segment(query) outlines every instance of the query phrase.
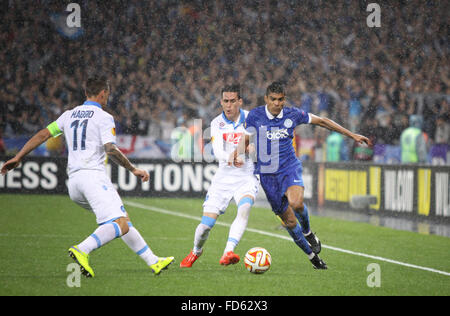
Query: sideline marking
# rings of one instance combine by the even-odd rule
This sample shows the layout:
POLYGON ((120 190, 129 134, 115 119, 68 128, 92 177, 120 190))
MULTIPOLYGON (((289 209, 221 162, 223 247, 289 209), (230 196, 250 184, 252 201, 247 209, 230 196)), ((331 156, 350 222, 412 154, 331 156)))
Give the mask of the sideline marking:
MULTIPOLYGON (((440 274, 450 276, 449 272, 442 271, 426 267, 419 266, 390 259, 385 258, 352 251, 336 247, 326 245, 322 244, 322 247, 327 249, 349 254, 386 262, 417 269, 440 274)), ((164 214, 176 216, 190 219, 199 221, 202 219, 199 217, 181 213, 139 203, 123 200, 124 204, 135 207, 152 211, 164 214)), ((290 237, 272 233, 257 229, 247 228, 247 232, 248 231, 264 235, 278 238, 290 241, 293 241, 290 237)), ((229 227, 232 225, 230 224, 217 221, 215 225, 219 225, 229 227)))

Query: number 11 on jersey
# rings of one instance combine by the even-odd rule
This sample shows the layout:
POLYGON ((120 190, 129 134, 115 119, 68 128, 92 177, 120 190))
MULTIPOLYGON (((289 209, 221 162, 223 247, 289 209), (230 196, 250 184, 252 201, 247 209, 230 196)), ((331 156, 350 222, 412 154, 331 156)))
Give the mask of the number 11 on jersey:
POLYGON ((70 127, 74 129, 73 138, 73 151, 76 151, 78 148, 78 127, 82 127, 81 136, 81 150, 85 150, 86 146, 85 144, 86 140, 86 133, 88 121, 88 119, 84 119, 80 125, 80 120, 74 120, 70 126, 70 127))

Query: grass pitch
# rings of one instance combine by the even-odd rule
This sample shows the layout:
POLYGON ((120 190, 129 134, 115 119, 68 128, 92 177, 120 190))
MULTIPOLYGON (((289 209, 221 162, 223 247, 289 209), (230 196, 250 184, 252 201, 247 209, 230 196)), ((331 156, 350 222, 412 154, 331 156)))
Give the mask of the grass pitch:
POLYGON ((304 254, 289 238, 287 232, 280 228, 280 223, 269 209, 252 208, 248 228, 236 251, 242 258, 248 249, 257 246, 266 248, 272 255, 272 268, 264 275, 255 275, 246 271, 242 261, 236 265, 225 267, 218 264, 228 236, 228 231, 236 212, 236 207, 231 205, 215 226, 205 246, 203 254, 191 269, 181 269, 178 264, 189 252, 192 247, 194 232, 202 214, 202 199, 170 199, 124 198, 125 206, 135 227, 139 230, 156 255, 163 256, 174 256, 177 261, 159 276, 154 276, 144 262, 119 239, 91 253, 90 262, 96 274, 95 278, 89 279, 81 277, 79 287, 68 286, 71 272, 66 270, 72 262, 66 253, 69 247, 80 242, 94 231, 96 227, 94 215, 80 208, 66 196, 50 195, 18 195, 0 194, 0 295, 139 295, 162 296, 282 296, 317 295, 450 295, 450 238, 394 230, 387 228, 329 218, 311 216, 311 226, 325 245, 330 246, 322 250, 321 256, 328 265, 330 270, 322 271, 314 270, 304 254), (371 263, 379 264, 379 286, 369 287, 374 271, 368 268, 371 263), (375 259, 358 255, 354 252, 380 257, 375 259), (343 252, 330 247, 352 251, 352 253, 343 252), (405 266, 394 262, 404 263, 420 267, 405 266), (420 268, 434 269, 429 271, 420 268))

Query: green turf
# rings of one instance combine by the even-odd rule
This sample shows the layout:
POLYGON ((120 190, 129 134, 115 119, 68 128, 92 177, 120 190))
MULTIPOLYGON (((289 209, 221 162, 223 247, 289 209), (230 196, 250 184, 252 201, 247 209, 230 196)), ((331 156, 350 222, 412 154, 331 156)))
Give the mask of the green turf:
MULTIPOLYGON (((95 216, 75 205, 67 196, 49 195, 16 195, 0 194, 0 295, 164 295, 195 296, 266 295, 270 296, 321 295, 450 295, 450 276, 439 274, 326 249, 322 250, 321 257, 328 263, 329 271, 315 271, 304 254, 292 241, 247 231, 236 250, 242 257, 247 249, 258 246, 268 249, 273 261, 271 269, 263 275, 254 275, 246 271, 242 263, 224 268, 218 263, 228 236, 228 227, 219 225, 215 226, 205 246, 204 254, 191 269, 180 269, 179 263, 192 247, 194 231, 199 220, 160 213, 126 205, 134 226, 139 230, 155 253, 160 256, 175 256, 177 262, 159 276, 155 277, 140 258, 136 255, 120 240, 116 240, 91 254, 91 264, 97 276, 92 279, 81 278, 80 287, 69 287, 66 282, 71 272, 67 272, 67 267, 72 262, 66 253, 69 247, 81 241, 96 229, 95 216), (366 267, 372 263, 380 264, 381 286, 372 288, 367 285, 368 272, 366 267)), ((311 216, 311 224, 324 244, 345 249, 439 270, 450 272, 450 238, 394 230, 363 223, 357 223, 328 218, 311 216)), ((200 219, 202 199, 165 199, 125 198, 125 200, 193 216, 200 219)), ((248 227, 283 236, 288 236, 272 213, 268 209, 253 208, 248 227)), ((219 223, 232 223, 237 207, 230 206, 226 214, 219 218, 219 223)))

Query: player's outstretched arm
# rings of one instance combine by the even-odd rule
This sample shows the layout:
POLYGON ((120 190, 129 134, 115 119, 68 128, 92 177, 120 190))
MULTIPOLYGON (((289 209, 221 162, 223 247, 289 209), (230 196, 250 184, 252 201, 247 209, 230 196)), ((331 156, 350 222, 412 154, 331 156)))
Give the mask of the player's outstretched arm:
POLYGON ((117 164, 125 168, 130 171, 137 177, 141 178, 141 180, 145 182, 149 180, 149 175, 147 171, 137 168, 132 164, 129 160, 120 150, 115 144, 111 143, 108 143, 104 145, 105 151, 109 158, 117 164))
POLYGON ((4 175, 10 170, 16 168, 20 163, 23 158, 36 148, 46 141, 51 137, 50 131, 46 127, 34 135, 23 147, 16 155, 15 157, 9 160, 2 166, 1 170, 1 174, 4 175))
POLYGON ((310 114, 311 118, 311 124, 320 126, 329 129, 329 130, 338 132, 348 137, 361 144, 365 143, 370 146, 372 145, 370 140, 366 137, 362 135, 356 134, 352 132, 333 121, 327 118, 317 116, 313 114, 310 114))

